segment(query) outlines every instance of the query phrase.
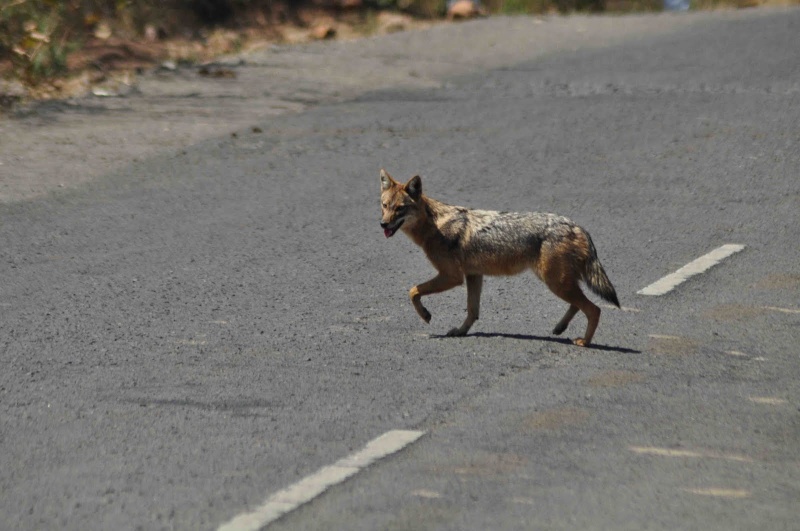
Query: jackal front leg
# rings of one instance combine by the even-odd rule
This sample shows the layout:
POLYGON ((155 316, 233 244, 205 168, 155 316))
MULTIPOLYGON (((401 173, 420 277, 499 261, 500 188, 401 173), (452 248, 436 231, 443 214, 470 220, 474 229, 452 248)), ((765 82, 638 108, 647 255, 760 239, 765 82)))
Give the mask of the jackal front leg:
POLYGON ((467 317, 460 327, 451 329, 446 336, 465 336, 473 324, 479 317, 480 295, 481 295, 483 275, 466 275, 467 291, 467 317))
POLYGON ((423 296, 448 290, 462 284, 463 279, 458 276, 440 273, 435 277, 428 281, 413 287, 409 292, 410 299, 420 317, 428 324, 431 319, 431 313, 421 304, 421 297, 423 296))

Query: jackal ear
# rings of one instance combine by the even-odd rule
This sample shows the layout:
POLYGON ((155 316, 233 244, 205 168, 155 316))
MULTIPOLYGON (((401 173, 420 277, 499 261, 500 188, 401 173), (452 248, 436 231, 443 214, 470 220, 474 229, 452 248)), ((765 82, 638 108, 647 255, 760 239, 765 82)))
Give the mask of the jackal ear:
POLYGON ((408 181, 404 187, 406 192, 412 199, 417 200, 421 196, 422 190, 421 177, 418 175, 416 175, 408 181))
POLYGON ((381 191, 385 191, 392 187, 395 184, 397 184, 388 173, 385 169, 381 168, 380 173, 381 191))

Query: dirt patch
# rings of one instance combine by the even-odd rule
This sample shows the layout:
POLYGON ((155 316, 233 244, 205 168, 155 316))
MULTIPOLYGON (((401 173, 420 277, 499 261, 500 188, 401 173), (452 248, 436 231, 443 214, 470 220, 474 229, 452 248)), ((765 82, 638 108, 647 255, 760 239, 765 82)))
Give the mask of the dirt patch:
POLYGON ((800 289, 800 275, 794 274, 773 274, 765 277, 755 284, 755 288, 760 289, 784 290, 787 289, 796 290, 800 289))
POLYGON ((615 388, 622 387, 631 383, 643 382, 646 378, 643 374, 631 371, 604 371, 590 378, 587 382, 589 386, 597 388, 615 388))
POLYGON ((462 458, 460 463, 455 463, 448 466, 436 466, 431 470, 436 473, 443 473, 474 476, 488 477, 509 474, 527 464, 527 459, 517 454, 509 453, 479 453, 475 455, 467 456, 462 458))
POLYGON ((691 339, 675 336, 651 336, 648 346, 648 351, 653 354, 669 356, 683 356, 696 354, 700 345, 695 341, 691 339))
POLYGON ((526 430, 531 430, 535 431, 544 430, 558 430, 564 428, 581 424, 587 421, 590 415, 586 410, 578 408, 566 407, 531 414, 527 416, 522 420, 522 424, 526 430))
POLYGON ((765 309, 761 308, 736 304, 728 304, 724 305, 720 305, 705 311, 702 315, 705 318, 721 321, 733 321, 749 319, 766 313, 765 309))

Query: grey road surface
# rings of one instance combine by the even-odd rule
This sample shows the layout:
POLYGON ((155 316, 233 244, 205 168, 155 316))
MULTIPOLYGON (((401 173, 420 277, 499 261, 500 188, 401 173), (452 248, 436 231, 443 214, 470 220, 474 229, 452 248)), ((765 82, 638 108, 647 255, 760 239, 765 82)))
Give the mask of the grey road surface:
MULTIPOLYGON (((214 529, 391 429, 423 430, 424 437, 276 521, 269 529, 453 529, 797 529, 800 516, 800 369, 798 362, 800 295, 800 9, 783 9, 667 17, 535 19, 493 19, 366 41, 374 62, 364 66, 363 80, 418 60, 417 87, 387 85, 322 97, 300 113, 242 116, 239 130, 114 165, 77 185, 5 201, 0 214, 0 529, 214 529), (383 165, 398 179, 421 173, 425 192, 448 202, 484 208, 559 212, 588 227, 625 310, 604 309, 593 349, 581 349, 548 333, 566 308, 531 275, 486 279, 480 319, 466 338, 440 337, 463 318, 466 294, 462 288, 426 300, 434 320, 427 326, 414 314, 406 290, 434 274, 420 250, 400 234, 387 241, 379 228, 378 169, 383 165), (638 290, 725 243, 746 248, 661 297, 636 295, 638 290), (473 51, 482 63, 450 69, 421 61, 447 47, 466 64, 473 51), (519 40, 506 54, 485 55, 494 36, 506 45, 515 34, 519 40), (535 33, 548 47, 526 48, 535 33)), ((87 100, 17 118, 21 132, 34 136, 85 110, 110 124, 116 111, 87 100)), ((285 52, 333 57, 357 43, 285 52)), ((579 336, 586 322, 580 316, 566 333, 579 336)), ((174 116, 180 117, 183 97, 175 97, 174 116)), ((261 67, 281 52, 263 54, 261 67)))

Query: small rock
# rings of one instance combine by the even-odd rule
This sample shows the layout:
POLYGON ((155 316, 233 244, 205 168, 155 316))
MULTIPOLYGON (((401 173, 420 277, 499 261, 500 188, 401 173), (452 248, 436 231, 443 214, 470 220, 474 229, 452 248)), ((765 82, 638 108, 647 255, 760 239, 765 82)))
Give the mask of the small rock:
POLYGON ((393 33, 407 30, 410 26, 413 20, 409 16, 397 13, 385 12, 380 12, 377 17, 378 33, 393 33))
POLYGON ((317 25, 312 28, 309 34, 312 39, 317 40, 322 40, 331 39, 336 36, 336 29, 330 24, 323 23, 317 25))
POLYGON ((236 72, 230 69, 217 67, 203 66, 198 71, 198 75, 207 77, 220 78, 227 78, 229 79, 236 78, 236 72))
POLYGON ((447 15, 448 20, 466 19, 486 15, 486 11, 478 1, 472 0, 456 0, 448 2, 447 15))
POLYGON ((15 80, 8 80, 0 79, 0 108, 5 107, 10 107, 14 104, 22 100, 26 94, 25 87, 19 82, 15 80))
POLYGON ((94 36, 99 39, 104 40, 109 39, 112 35, 112 31, 109 25, 105 22, 100 22, 96 27, 94 31, 94 36))
POLYGON ((156 42, 159 38, 159 34, 158 30, 154 25, 149 24, 144 27, 144 36, 147 41, 152 42, 156 42))
POLYGON ((134 81, 129 74, 125 74, 122 76, 117 76, 108 80, 102 85, 95 86, 91 89, 91 93, 97 97, 126 97, 137 91, 134 81))
POLYGON ((101 87, 94 87, 91 91, 94 96, 99 97, 115 97, 119 95, 116 92, 107 88, 101 87))

